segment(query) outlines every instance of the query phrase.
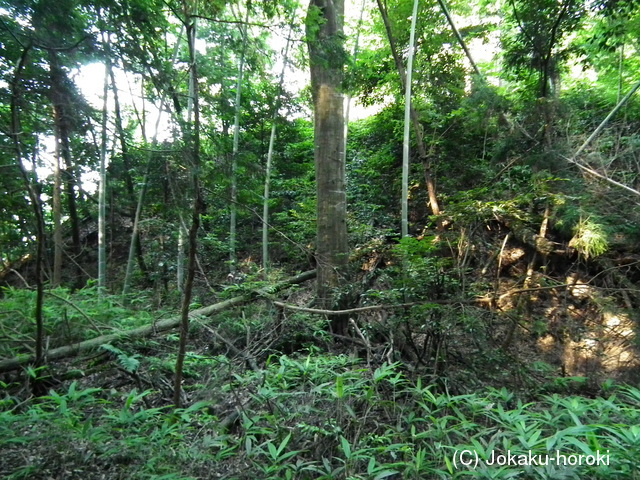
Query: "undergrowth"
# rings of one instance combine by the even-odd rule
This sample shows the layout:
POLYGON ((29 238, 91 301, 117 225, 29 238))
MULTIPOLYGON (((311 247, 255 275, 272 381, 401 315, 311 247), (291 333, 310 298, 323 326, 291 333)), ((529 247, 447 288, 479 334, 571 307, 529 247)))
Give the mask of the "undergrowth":
POLYGON ((640 389, 607 384, 599 398, 547 395, 528 402, 504 389, 488 389, 474 394, 456 395, 407 376, 399 364, 385 364, 367 369, 358 361, 343 355, 323 355, 314 350, 304 357, 271 356, 263 369, 234 375, 222 385, 203 385, 200 389, 201 400, 182 410, 148 406, 144 401, 150 390, 121 393, 113 389, 82 388, 75 382, 40 399, 21 400, 10 395, 11 385, 3 384, 0 419, 0 475, 8 479, 80 478, 175 479, 217 478, 222 479, 456 479, 468 478, 497 479, 637 479, 640 449, 640 389), (568 463, 581 457, 583 465, 488 465, 493 455, 565 455, 568 463), (236 413, 222 415, 224 402, 234 404, 236 413), (462 465, 477 454, 478 464, 462 465), (600 465, 585 464, 600 455, 600 465))
MULTIPOLYGON (((74 343, 117 331, 134 328, 151 323, 163 314, 151 306, 151 300, 143 295, 138 295, 135 301, 130 301, 128 307, 123 305, 121 298, 115 295, 99 295, 96 287, 86 287, 72 292, 67 288, 46 289, 43 312, 45 331, 49 349, 74 343)), ((9 358, 24 352, 20 349, 26 345, 32 345, 34 332, 33 315, 36 294, 35 290, 10 288, 0 290, 0 334, 5 340, 0 345, 0 357, 9 358)))

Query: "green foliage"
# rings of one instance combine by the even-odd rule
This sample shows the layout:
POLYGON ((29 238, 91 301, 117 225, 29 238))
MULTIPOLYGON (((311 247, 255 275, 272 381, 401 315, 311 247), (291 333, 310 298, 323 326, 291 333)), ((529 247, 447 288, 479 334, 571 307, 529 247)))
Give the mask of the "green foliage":
POLYGON ((99 347, 106 351, 113 353, 117 357, 119 365, 125 370, 130 373, 132 373, 136 371, 140 365, 140 361, 138 360, 137 355, 130 356, 125 353, 121 350, 114 346, 110 344, 104 344, 99 347))
MULTIPOLYGON (((522 245, 523 260, 507 257, 521 231, 539 233, 543 212, 550 212, 547 238, 563 252, 568 244, 580 253, 585 272, 597 272, 591 285, 611 290, 610 303, 636 301, 614 291, 617 273, 633 286, 640 229, 639 211, 626 195, 573 169, 564 159, 589 135, 638 77, 640 61, 635 51, 640 18, 632 0, 513 1, 504 5, 483 1, 491 11, 461 30, 466 40, 500 31, 502 62, 481 65, 487 81, 470 80, 451 29, 436 2, 420 2, 414 98, 428 158, 419 158, 412 139, 411 222, 422 237, 397 240, 403 106, 394 100, 401 86, 379 14, 366 10, 358 58, 348 69, 344 88, 363 104, 383 106, 377 116, 351 123, 347 167, 350 240, 368 270, 354 264, 350 281, 339 288, 335 299, 348 306, 390 303, 394 308, 367 311, 355 317, 361 336, 339 340, 358 349, 351 355, 323 355, 317 345, 343 352, 322 316, 281 310, 262 300, 215 315, 216 338, 209 319, 193 319, 190 350, 185 358, 185 400, 206 399, 171 413, 166 407, 175 361, 176 333, 134 345, 104 345, 79 383, 63 383, 80 369, 26 366, 23 380, 3 376, 0 419, 1 475, 10 478, 209 478, 303 479, 450 478, 637 478, 640 394, 636 388, 605 384, 597 397, 590 377, 555 377, 559 365, 503 351, 497 342, 512 323, 520 337, 555 335, 550 310, 564 310, 586 325, 598 302, 583 308, 554 295, 552 304, 545 303, 570 260, 555 253, 530 261, 538 270, 524 283, 536 289, 537 301, 517 303, 507 319, 503 293, 521 287, 530 245, 522 245), (455 451, 470 449, 485 457, 492 451, 589 454, 610 450, 611 465, 568 468, 484 467, 470 471, 455 466, 455 451), (423 164, 428 159, 444 212, 440 219, 428 217, 423 164), (625 270, 600 268, 594 257, 619 254, 625 270), (36 400, 23 394, 34 381, 57 387, 36 400), (91 388, 106 356, 114 374, 98 378, 103 389, 91 388), (485 390, 485 383, 529 390, 523 398, 506 390, 485 390), (236 364, 225 348, 247 354, 236 364), (568 396, 588 389, 590 398, 568 396), (435 221, 445 227, 433 238, 435 221)), ((119 297, 99 294, 95 287, 47 290, 44 313, 48 349, 148 323, 162 315, 157 306, 180 300, 175 284, 178 230, 190 200, 190 179, 184 147, 189 135, 185 111, 190 100, 186 47, 180 30, 185 12, 175 1, 79 2, 63 0, 57 9, 43 1, 1 2, 0 83, 9 87, 25 45, 32 45, 19 87, 21 159, 14 156, 10 87, 0 91, 1 148, 7 153, 0 182, 0 280, 17 281, 12 268, 33 285, 33 214, 14 164, 18 160, 37 168, 49 229, 52 186, 45 146, 53 131, 49 55, 55 50, 63 70, 73 156, 66 176, 93 173, 97 157, 95 115, 72 80, 81 64, 105 60, 99 32, 110 32, 112 61, 144 98, 145 104, 123 105, 124 139, 110 138, 109 196, 112 285, 118 285, 140 186, 147 177, 137 289, 124 307, 119 297), (160 144, 151 144, 150 112, 161 105, 172 113, 162 119, 171 135, 160 144)), ((269 35, 280 35, 275 2, 249 3, 249 43, 244 42, 236 7, 215 0, 199 6, 197 69, 199 75, 203 193, 206 206, 198 241, 197 297, 202 304, 243 294, 272 283, 257 268, 264 163, 276 92, 269 35), (238 58, 246 53, 238 163, 238 247, 247 262, 245 282, 225 283, 228 240, 231 134, 238 58), (272 28, 261 29, 263 12, 272 28)), ((286 270, 307 269, 314 247, 316 207, 312 124, 308 119, 309 91, 285 92, 279 115, 271 190, 272 259, 286 270)), ((639 103, 631 101, 578 160, 627 185, 638 185, 639 103)), ((34 291, 7 286, 0 301, 0 358, 32 353, 34 291)), ((72 259, 92 276, 95 208, 90 193, 76 191, 84 251, 72 259)), ((411 2, 390 0, 385 3, 401 58, 406 52, 411 2)), ((345 62, 342 35, 321 44, 319 63, 345 62)), ((321 9, 311 8, 307 19, 309 40, 325 26, 321 9)), ((469 23, 478 5, 453 1, 449 7, 469 23)), ((292 294, 300 304, 313 304, 304 288, 292 294)), ((69 214, 69 193, 63 193, 63 216, 69 214)), ((302 53, 296 52, 290 62, 301 64, 302 53)))
MULTIPOLYGON (((139 293, 129 309, 120 304, 120 298, 108 295, 98 295, 97 287, 87 287, 71 293, 70 289, 60 288, 45 291, 44 320, 50 348, 66 345, 98 336, 114 329, 120 330, 129 329, 148 324, 152 321, 152 314, 148 308, 149 299, 139 293)), ((29 351, 32 343, 33 327, 32 312, 35 305, 35 291, 26 289, 4 288, 0 300, 0 328, 9 341, 0 344, 0 356, 7 358, 29 351)), ((134 359, 111 346, 107 346, 121 361, 125 358, 130 359, 120 365, 127 369, 134 368, 134 359)))
POLYGON ((607 235, 602 226, 587 218, 580 221, 574 230, 574 236, 568 244, 574 248, 586 259, 592 258, 601 255, 607 251, 608 247, 607 235))
POLYGON ((506 65, 524 78, 532 71, 538 74, 536 81, 536 95, 546 97, 550 93, 549 81, 554 82, 559 73, 560 67, 567 57, 568 53, 562 39, 576 30, 584 13, 584 2, 580 1, 570 2, 558 2, 551 0, 541 0, 537 2, 513 1, 506 10, 506 18, 511 29, 504 32, 502 40, 506 65))
POLYGON ((95 388, 83 389, 73 382, 65 392, 52 391, 37 402, 8 405, 0 414, 0 445, 4 452, 0 472, 6 479, 56 477, 71 466, 86 479, 97 478, 105 467, 117 478, 197 478, 227 475, 234 478, 252 477, 269 479, 392 478, 536 478, 553 480, 569 474, 571 478, 634 479, 640 447, 639 411, 640 393, 637 388, 610 386, 606 397, 590 398, 550 395, 526 403, 505 389, 457 395, 442 392, 420 381, 410 382, 397 364, 381 364, 368 370, 346 356, 321 356, 311 353, 304 357, 272 357, 263 371, 237 375, 223 390, 250 395, 240 419, 241 428, 225 434, 217 428, 219 419, 209 413, 212 405, 207 400, 173 412, 141 403, 150 392, 111 393, 95 388), (489 465, 488 459, 508 452, 514 455, 609 455, 607 465, 578 465, 568 468, 561 465, 489 465), (475 469, 460 464, 460 455, 465 449, 478 455, 479 463, 475 469), (25 463, 18 452, 29 444, 31 461, 25 463))
POLYGON ((458 284, 458 280, 451 275, 451 259, 442 257, 436 254, 437 247, 434 243, 434 237, 426 237, 419 239, 412 237, 405 237, 400 240, 399 244, 395 247, 394 252, 397 257, 398 273, 396 280, 396 285, 403 290, 405 301, 413 301, 421 299, 427 300, 441 297, 454 292, 458 284))

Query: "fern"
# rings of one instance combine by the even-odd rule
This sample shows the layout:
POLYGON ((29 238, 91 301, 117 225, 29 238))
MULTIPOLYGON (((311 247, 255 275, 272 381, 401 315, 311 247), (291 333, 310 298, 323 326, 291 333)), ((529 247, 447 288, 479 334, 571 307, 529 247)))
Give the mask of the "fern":
POLYGON ((124 352, 118 348, 110 344, 103 344, 99 347, 113 354, 117 357, 119 365, 125 370, 130 373, 135 372, 138 368, 141 362, 137 359, 138 355, 128 355, 124 352))

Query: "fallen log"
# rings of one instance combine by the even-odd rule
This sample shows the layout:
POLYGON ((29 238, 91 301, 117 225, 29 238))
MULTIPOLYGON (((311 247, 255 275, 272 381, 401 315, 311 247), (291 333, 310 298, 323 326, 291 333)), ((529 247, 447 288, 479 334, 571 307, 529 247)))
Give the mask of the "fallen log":
MULTIPOLYGON (((181 319, 178 315, 167 319, 162 320, 137 328, 100 336, 81 342, 52 349, 46 352, 46 360, 48 361, 75 356, 82 352, 96 348, 103 344, 114 342, 119 340, 141 338, 178 327, 181 319)), ((315 277, 317 271, 311 270, 287 279, 274 285, 266 287, 208 306, 194 310, 189 313, 190 317, 208 316, 224 310, 247 302, 256 296, 266 296, 289 285, 301 283, 315 277)), ((35 355, 26 354, 0 361, 0 373, 16 370, 23 366, 34 362, 35 355)))
POLYGON ((528 226, 521 220, 500 215, 496 215, 495 218, 510 230, 514 238, 533 249, 542 255, 546 256, 554 252, 557 246, 555 243, 540 235, 528 226))

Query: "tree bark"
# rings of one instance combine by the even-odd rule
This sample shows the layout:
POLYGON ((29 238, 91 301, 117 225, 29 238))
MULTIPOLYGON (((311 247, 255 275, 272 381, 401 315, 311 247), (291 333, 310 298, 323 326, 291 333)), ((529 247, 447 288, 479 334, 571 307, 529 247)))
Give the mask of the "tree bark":
POLYGON ((55 147, 54 179, 52 195, 52 210, 54 255, 52 280, 51 285, 55 288, 60 286, 62 278, 63 243, 62 226, 61 186, 62 186, 60 162, 60 143, 56 130, 55 147))
POLYGON ((108 134, 107 133, 108 111, 109 73, 111 69, 109 64, 111 63, 108 52, 108 36, 103 33, 103 41, 107 56, 105 63, 105 72, 103 90, 103 107, 101 123, 102 130, 101 135, 100 162, 99 199, 98 230, 98 289, 100 294, 105 293, 106 283, 107 257, 106 259, 106 187, 107 175, 106 170, 108 134))
MULTIPOLYGON (((334 290, 341 284, 342 271, 348 260, 346 213, 346 184, 344 159, 342 151, 344 147, 344 133, 343 96, 340 90, 343 79, 343 68, 345 60, 343 45, 343 28, 344 0, 311 0, 306 21, 307 41, 310 61, 311 83, 314 106, 314 151, 317 191, 317 235, 316 256, 318 268, 317 299, 321 308, 330 309, 334 306, 334 290)), ((332 319, 334 333, 341 333, 346 327, 346 319, 332 319)))

